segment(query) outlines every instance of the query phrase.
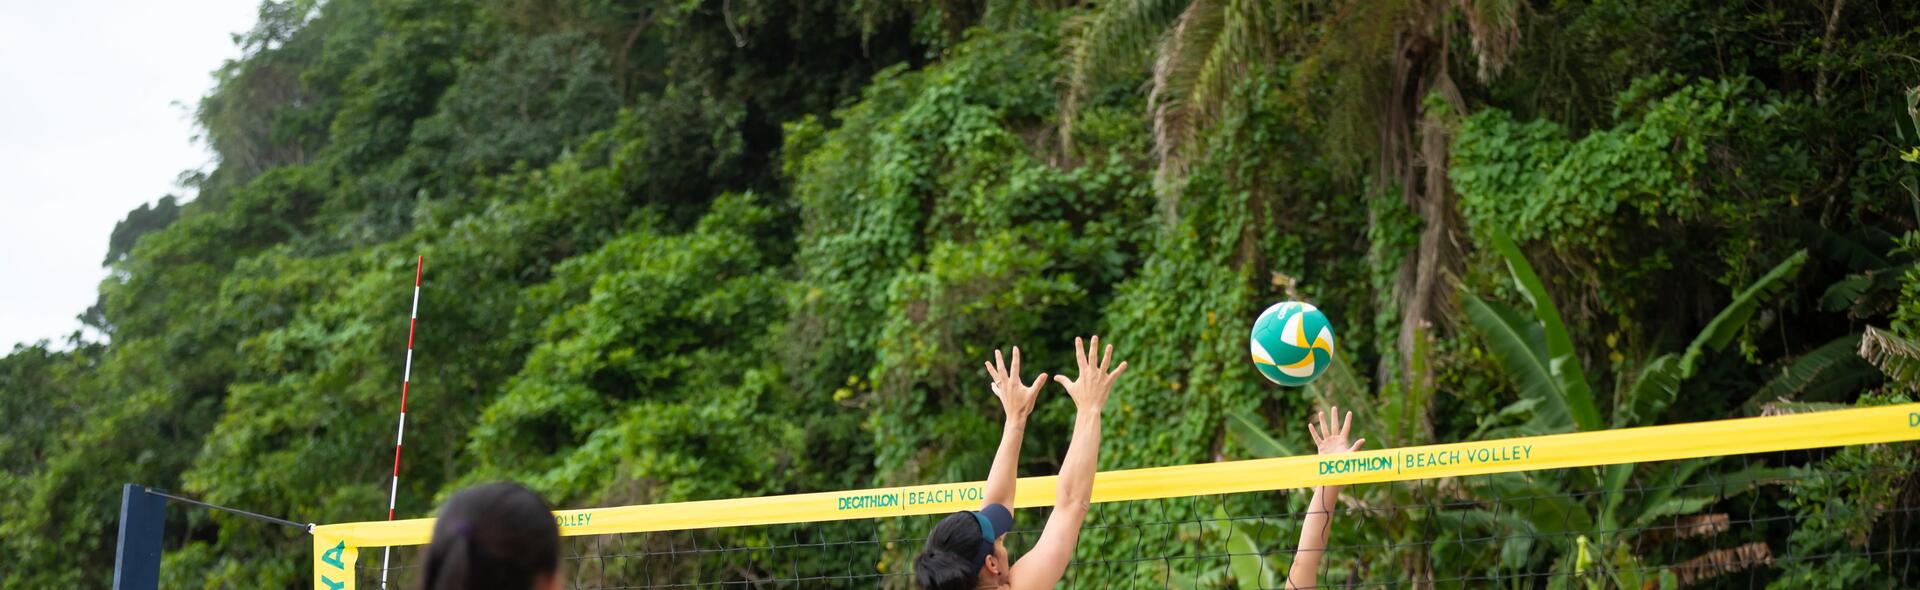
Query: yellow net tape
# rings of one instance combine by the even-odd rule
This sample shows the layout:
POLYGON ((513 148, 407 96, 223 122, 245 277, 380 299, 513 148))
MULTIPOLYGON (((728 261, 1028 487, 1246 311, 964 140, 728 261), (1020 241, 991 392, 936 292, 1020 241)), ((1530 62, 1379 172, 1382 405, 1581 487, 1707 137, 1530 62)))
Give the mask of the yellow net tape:
MULTIPOLYGON (((1332 457, 1304 456, 1098 472, 1091 495, 1094 503, 1157 499, 1462 476, 1495 473, 1686 459, 1915 440, 1920 440, 1920 403, 1794 415, 1752 418, 1356 452, 1332 457)), ((984 481, 762 497, 556 511, 562 536, 684 530, 938 514, 979 507, 984 481)), ((425 544, 431 539, 432 518, 335 524, 315 526, 315 588, 353 589, 352 571, 358 548, 425 544)), ((1053 506, 1056 476, 1020 478, 1015 507, 1053 506)))

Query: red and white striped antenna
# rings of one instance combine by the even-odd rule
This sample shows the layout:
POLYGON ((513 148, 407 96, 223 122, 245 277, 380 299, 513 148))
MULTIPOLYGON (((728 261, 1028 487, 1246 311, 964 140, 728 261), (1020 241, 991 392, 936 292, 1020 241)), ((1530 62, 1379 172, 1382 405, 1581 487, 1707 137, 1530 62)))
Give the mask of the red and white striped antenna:
MULTIPOLYGON (((392 521, 395 515, 401 450, 403 445, 412 358, 421 282, 424 265, 424 255, 417 258, 416 277, 413 292, 408 335, 398 422, 389 503, 388 521, 392 521)), ((386 547, 383 552, 381 575, 381 586, 383 590, 387 587, 388 567, 392 547, 386 547)))

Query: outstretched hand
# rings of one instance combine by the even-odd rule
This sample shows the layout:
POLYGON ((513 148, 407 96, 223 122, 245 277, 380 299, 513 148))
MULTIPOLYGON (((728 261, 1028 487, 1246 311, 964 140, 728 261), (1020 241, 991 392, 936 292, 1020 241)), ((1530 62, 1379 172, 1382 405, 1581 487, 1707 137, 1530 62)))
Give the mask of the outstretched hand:
POLYGON ((1070 381, 1064 375, 1057 375, 1053 378, 1066 388, 1080 411, 1097 411, 1103 408, 1112 384, 1127 368, 1127 363, 1123 361, 1109 373, 1108 367, 1112 356, 1112 346, 1108 344, 1103 356, 1099 356, 1099 336, 1092 337, 1092 345, 1087 347, 1081 338, 1076 337, 1075 341, 1078 375, 1076 379, 1070 381))
POLYGON ((1004 360, 999 349, 994 352, 994 362, 984 363, 992 382, 992 390, 1001 400, 1008 421, 1024 421, 1033 409, 1037 395, 1043 387, 1048 375, 1044 372, 1038 375, 1031 384, 1023 384, 1019 374, 1021 366, 1021 355, 1019 347, 1013 347, 1012 360, 1010 367, 1004 360))
POLYGON ((1340 454, 1358 450, 1365 442, 1364 437, 1348 444, 1348 438, 1351 425, 1352 415, 1350 411, 1341 419, 1337 406, 1332 406, 1328 410, 1317 412, 1314 421, 1308 423, 1308 427, 1320 454, 1340 454), (1338 424, 1337 430, 1328 420, 1329 413, 1338 424))

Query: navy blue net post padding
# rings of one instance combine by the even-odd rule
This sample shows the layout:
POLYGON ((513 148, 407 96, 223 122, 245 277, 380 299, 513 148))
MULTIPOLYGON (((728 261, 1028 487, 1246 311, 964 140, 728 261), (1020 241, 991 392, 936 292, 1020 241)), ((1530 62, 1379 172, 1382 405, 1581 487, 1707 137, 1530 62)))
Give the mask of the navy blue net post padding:
MULTIPOLYGON (((1607 467, 1587 467, 1353 486, 1344 490, 1328 531, 1328 548, 1314 578, 1329 588, 1908 588, 1920 586, 1920 445, 1905 443, 1607 467)), ((938 515, 888 519, 571 537, 562 542, 569 589, 693 589, 912 588, 911 563, 938 515)), ((1280 589, 1295 558, 1308 494, 1303 490, 1094 504, 1087 519, 1076 558, 1059 587, 1074 589, 1280 589)), ((1017 510, 1018 527, 1006 541, 1016 559, 1036 542, 1050 508, 1017 510)), ((397 548, 389 587, 412 589, 422 548, 397 548)), ((360 561, 360 587, 378 587, 378 560, 360 561)))

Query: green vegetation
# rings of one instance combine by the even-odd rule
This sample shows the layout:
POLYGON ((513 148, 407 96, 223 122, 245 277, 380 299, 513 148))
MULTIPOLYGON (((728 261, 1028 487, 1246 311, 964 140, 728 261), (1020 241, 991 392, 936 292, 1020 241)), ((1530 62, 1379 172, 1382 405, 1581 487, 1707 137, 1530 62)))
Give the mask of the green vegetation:
MULTIPOLYGON (((994 446, 996 406, 973 367, 995 347, 1022 344, 1034 367, 1064 366, 1073 334, 1109 335, 1133 367, 1110 408, 1103 467, 1129 468, 1278 454, 1310 447, 1299 424, 1317 397, 1359 409, 1368 439, 1387 445, 1690 421, 1912 399, 1920 384, 1920 90, 1920 5, 1892 1, 1731 3, 1707 0, 1063 1, 716 0, 626 4, 584 0, 270 0, 196 113, 221 163, 192 181, 195 197, 136 209, 113 232, 98 304, 82 318, 109 338, 17 347, 0 360, 0 588, 101 587, 109 578, 120 483, 137 482, 309 522, 383 517, 414 256, 427 257, 399 513, 423 516, 449 491, 480 480, 518 478, 565 507, 664 502, 980 478, 994 446), (1247 325, 1263 306, 1285 297, 1314 300, 1340 329, 1342 362, 1309 389, 1269 387, 1246 360, 1247 325)), ((1491 480, 1501 485, 1601 491, 1563 506, 1567 519, 1520 524, 1542 532, 1595 531, 1727 510, 1710 497, 1619 498, 1626 487, 1712 480, 1810 518, 1915 494, 1916 478, 1847 478, 1825 468, 1914 470, 1911 446, 1851 449, 1803 466, 1681 462, 1491 480), (1796 485, 1760 485, 1776 468, 1799 474, 1796 485)), ((309 539, 222 515, 176 512, 167 541, 166 587, 304 587, 309 539)), ((1634 539, 1598 535, 1508 548, 1446 545, 1336 562, 1389 577, 1441 558, 1497 571, 1576 571, 1588 585, 1641 585, 1623 569, 1735 546, 1637 553, 1634 539)), ((1802 530, 1763 531, 1781 552, 1842 553, 1860 538, 1911 538, 1920 522, 1829 516, 1802 530)), ((1781 569, 1781 587, 1872 587, 1915 567, 1844 557, 1781 569)), ((1043 399, 1029 427, 1025 472, 1054 472, 1072 410, 1043 399)), ((1219 571, 1173 573, 1209 588, 1250 583, 1262 564, 1244 558, 1219 571)), ((1413 540, 1423 522, 1365 522, 1342 544, 1413 540)), ((1076 578, 1087 587, 1166 576, 1159 563, 1076 578)), ((1141 539, 1090 530, 1082 554, 1136 549, 1141 539)), ((1238 543, 1282 543, 1294 524, 1251 522, 1238 543)), ((1428 491, 1380 487, 1358 497, 1403 504, 1428 491)), ((1462 513, 1446 526, 1473 527, 1512 515, 1462 513)), ((906 568, 911 548, 899 546, 876 568, 906 568)), ((1236 497, 1234 513, 1277 508, 1236 497)), ((712 532, 740 544, 762 532, 712 532)))

